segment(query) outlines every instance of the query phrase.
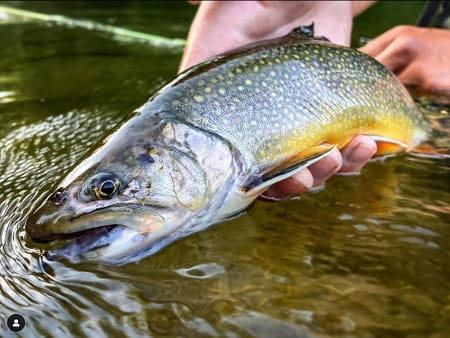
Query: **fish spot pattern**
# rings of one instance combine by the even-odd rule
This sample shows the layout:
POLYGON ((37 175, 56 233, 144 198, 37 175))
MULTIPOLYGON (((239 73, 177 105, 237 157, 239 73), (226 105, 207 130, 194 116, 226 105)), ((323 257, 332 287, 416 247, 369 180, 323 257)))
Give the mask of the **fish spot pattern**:
POLYGON ((215 64, 206 64, 182 78, 176 86, 164 88, 166 92, 160 105, 171 111, 179 118, 206 130, 217 134, 228 140, 240 150, 246 164, 263 163, 269 159, 288 157, 302 149, 328 141, 337 139, 343 130, 360 130, 365 133, 376 132, 381 128, 394 138, 401 140, 405 138, 403 126, 423 123, 422 117, 404 89, 390 72, 372 58, 355 50, 321 42, 300 41, 282 46, 276 45, 264 48, 256 47, 243 52, 218 59, 215 64), (202 71, 202 67, 209 67, 207 71, 202 71))

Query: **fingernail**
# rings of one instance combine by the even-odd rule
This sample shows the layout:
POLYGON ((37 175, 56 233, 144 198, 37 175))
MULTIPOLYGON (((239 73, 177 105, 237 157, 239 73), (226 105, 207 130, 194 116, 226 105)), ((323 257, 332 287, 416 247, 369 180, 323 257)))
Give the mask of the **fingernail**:
POLYGON ((320 175, 315 174, 314 179, 314 187, 317 187, 323 185, 327 179, 331 176, 337 171, 339 170, 339 164, 334 161, 331 162, 334 164, 330 165, 330 169, 320 173, 320 175))
POLYGON ((347 165, 359 164, 364 163, 376 152, 376 148, 373 147, 364 143, 360 143, 352 149, 348 155, 344 159, 347 165))
POLYGON ((259 196, 260 198, 271 201, 278 201, 282 199, 274 190, 275 189, 269 188, 263 193, 259 196))

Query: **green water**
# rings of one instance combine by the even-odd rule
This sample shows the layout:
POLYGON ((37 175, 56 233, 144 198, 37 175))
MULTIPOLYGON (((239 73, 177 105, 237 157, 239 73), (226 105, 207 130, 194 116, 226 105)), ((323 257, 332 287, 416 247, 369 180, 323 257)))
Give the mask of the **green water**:
MULTIPOLYGON (((338 176, 331 179, 324 190, 280 203, 259 202, 245 215, 179 241, 137 264, 115 267, 89 263, 75 265, 43 259, 41 250, 25 237, 23 222, 33 203, 50 189, 121 120, 148 98, 153 91, 175 74, 182 49, 159 47, 140 42, 125 41, 101 32, 32 22, 2 17, 0 25, 0 336, 13 336, 6 327, 6 318, 12 313, 21 313, 28 323, 20 336, 91 337, 153 336, 282 337, 450 337, 450 207, 449 160, 401 155, 370 163, 359 176, 338 176)), ((86 19, 170 37, 184 38, 195 8, 185 3, 106 3, 102 2, 32 3, 10 2, 16 7, 86 19)), ((413 23, 421 5, 420 1, 407 4, 381 3, 356 21, 354 42, 361 36, 372 37, 394 24, 413 23)), ((448 108, 424 105, 423 109, 440 131, 436 131, 436 142, 442 147, 449 147, 448 108)))

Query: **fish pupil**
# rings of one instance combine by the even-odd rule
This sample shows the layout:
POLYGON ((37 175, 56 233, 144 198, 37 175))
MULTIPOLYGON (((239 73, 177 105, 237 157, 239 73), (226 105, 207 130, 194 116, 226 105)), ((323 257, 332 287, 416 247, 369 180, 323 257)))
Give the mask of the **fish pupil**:
POLYGON ((116 185, 110 180, 106 180, 108 181, 103 182, 101 186, 100 191, 103 195, 110 196, 114 193, 116 189, 116 185))

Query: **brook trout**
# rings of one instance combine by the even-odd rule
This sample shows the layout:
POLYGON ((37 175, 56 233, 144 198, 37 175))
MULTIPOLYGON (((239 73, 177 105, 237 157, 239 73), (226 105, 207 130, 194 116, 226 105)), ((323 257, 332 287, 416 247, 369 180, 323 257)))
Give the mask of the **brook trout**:
POLYGON ((109 138, 104 145, 76 167, 28 220, 26 230, 33 240, 41 242, 71 238, 71 242, 63 248, 51 251, 52 256, 64 256, 75 260, 86 257, 110 263, 121 264, 137 260, 158 250, 172 242, 239 213, 271 185, 290 176, 324 157, 335 148, 342 148, 357 134, 371 135, 378 143, 378 155, 410 149, 427 138, 427 124, 408 93, 392 73, 372 58, 356 50, 332 44, 324 38, 314 38, 312 27, 299 27, 284 37, 254 44, 211 59, 187 70, 161 89, 109 138))

